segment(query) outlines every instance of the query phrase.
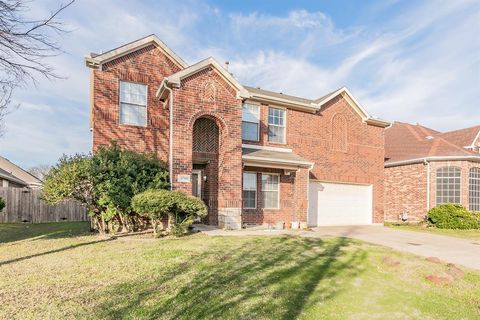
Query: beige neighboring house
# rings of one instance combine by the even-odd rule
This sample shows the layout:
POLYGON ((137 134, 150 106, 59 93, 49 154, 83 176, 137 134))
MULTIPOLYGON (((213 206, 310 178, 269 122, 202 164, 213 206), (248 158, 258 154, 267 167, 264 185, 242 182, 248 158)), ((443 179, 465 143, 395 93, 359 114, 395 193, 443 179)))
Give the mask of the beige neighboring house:
POLYGON ((40 188, 42 185, 42 181, 17 165, 5 158, 0 156, 0 187, 16 187, 20 188, 24 187, 31 188, 40 188))

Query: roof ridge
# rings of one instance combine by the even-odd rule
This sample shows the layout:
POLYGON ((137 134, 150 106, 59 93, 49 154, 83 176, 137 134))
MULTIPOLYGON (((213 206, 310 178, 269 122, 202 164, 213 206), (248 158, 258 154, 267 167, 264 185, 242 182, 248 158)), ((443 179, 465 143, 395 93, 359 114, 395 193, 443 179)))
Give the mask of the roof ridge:
POLYGON ((408 130, 412 133, 417 140, 418 141, 423 141, 423 140, 418 133, 419 132, 416 132, 413 128, 414 125, 408 124, 409 123, 404 123, 404 125, 407 129, 408 130))

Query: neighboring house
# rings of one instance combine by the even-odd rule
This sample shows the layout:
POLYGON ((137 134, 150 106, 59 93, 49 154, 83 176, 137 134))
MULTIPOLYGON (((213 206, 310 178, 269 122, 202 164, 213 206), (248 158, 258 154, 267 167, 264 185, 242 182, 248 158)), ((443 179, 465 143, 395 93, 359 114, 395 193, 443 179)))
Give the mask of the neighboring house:
POLYGON ((360 224, 382 223, 384 219, 383 182, 384 130, 390 123, 370 116, 346 88, 341 88, 316 100, 301 98, 242 85, 212 57, 191 65, 187 64, 156 37, 152 35, 101 54, 91 54, 86 57, 86 64, 91 70, 91 122, 94 150, 115 140, 124 147, 139 152, 155 152, 161 160, 169 164, 170 177, 173 188, 201 197, 209 207, 208 223, 228 228, 238 228, 244 225, 285 223, 287 227, 300 224, 317 225, 360 224))
POLYGON ((480 126, 442 133, 418 124, 414 125, 406 123, 396 122, 385 131, 385 221, 397 221, 402 219, 402 214, 411 221, 418 221, 424 219, 429 209, 439 204, 452 203, 461 204, 471 210, 480 211, 480 126))
POLYGON ((40 188, 42 185, 42 181, 27 171, 18 166, 7 159, 0 156, 0 187, 17 187, 40 188))

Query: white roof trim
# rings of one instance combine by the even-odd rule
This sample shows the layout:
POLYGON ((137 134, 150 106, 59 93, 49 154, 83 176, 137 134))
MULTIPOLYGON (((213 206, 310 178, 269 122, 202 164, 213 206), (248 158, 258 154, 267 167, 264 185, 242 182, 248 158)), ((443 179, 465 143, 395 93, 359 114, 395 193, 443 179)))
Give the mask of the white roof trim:
POLYGON ((468 148, 472 148, 472 150, 475 146, 475 141, 477 141, 480 137, 480 129, 479 131, 472 142, 470 146, 468 146, 468 148))
POLYGON ((250 98, 250 93, 223 67, 213 58, 209 57, 178 72, 166 78, 168 82, 173 84, 179 86, 182 80, 187 77, 191 75, 207 68, 211 66, 217 70, 223 77, 228 83, 238 90, 239 98, 250 98))
POLYGON ((321 107, 334 98, 339 95, 347 95, 350 100, 355 104, 352 106, 357 113, 359 114, 362 119, 362 121, 366 122, 370 124, 386 127, 390 126, 392 123, 388 121, 377 118, 370 115, 366 110, 346 87, 342 87, 325 98, 318 102, 318 106, 321 107))
POLYGON ((246 144, 242 144, 242 148, 247 148, 251 149, 264 150, 281 152, 290 153, 292 152, 292 149, 287 148, 275 147, 266 146, 258 145, 246 144))
POLYGON ((289 107, 295 106, 299 109, 305 110, 307 111, 314 112, 320 109, 319 105, 318 105, 314 103, 304 103, 297 101, 293 101, 289 99, 282 98, 266 94, 254 93, 250 92, 251 98, 251 99, 269 103, 278 104, 289 107))
POLYGON ((410 159, 392 162, 388 162, 383 165, 386 167, 390 167, 410 164, 421 163, 427 161, 463 161, 461 160, 468 161, 476 161, 480 162, 480 155, 478 156, 472 155, 470 156, 438 156, 426 157, 410 159))
POLYGON ((87 66, 95 68, 100 66, 105 63, 130 53, 136 51, 149 45, 153 44, 163 50, 167 56, 172 59, 174 63, 175 63, 182 68, 187 68, 189 65, 174 52, 163 42, 155 35, 151 35, 144 38, 134 41, 102 54, 100 54, 97 56, 93 56, 90 54, 85 57, 86 62, 87 66))
POLYGON ((263 162, 275 164, 278 163, 284 164, 299 165, 306 165, 311 166, 315 163, 309 161, 293 160, 288 160, 272 158, 260 157, 248 155, 242 155, 242 160, 250 160, 258 162, 263 162))

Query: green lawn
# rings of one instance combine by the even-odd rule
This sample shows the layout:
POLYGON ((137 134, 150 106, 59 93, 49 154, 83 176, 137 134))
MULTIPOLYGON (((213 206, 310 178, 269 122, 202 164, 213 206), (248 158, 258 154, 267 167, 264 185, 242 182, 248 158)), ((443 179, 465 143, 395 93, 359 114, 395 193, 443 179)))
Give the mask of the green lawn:
POLYGON ((0 319, 261 319, 480 319, 480 274, 463 268, 466 274, 445 285, 430 284, 425 278, 430 274, 444 276, 449 268, 445 265, 432 263, 414 256, 395 252, 389 249, 343 238, 315 239, 289 236, 241 237, 209 237, 199 234, 177 239, 172 238, 154 239, 148 235, 102 238, 87 234, 88 226, 79 222, 36 225, 0 225, 0 319))
POLYGON ((432 233, 436 234, 449 236, 462 238, 474 240, 480 240, 480 230, 460 230, 444 229, 440 229, 432 227, 428 227, 424 224, 412 225, 400 225, 390 224, 386 223, 385 226, 402 230, 403 230, 432 233))

